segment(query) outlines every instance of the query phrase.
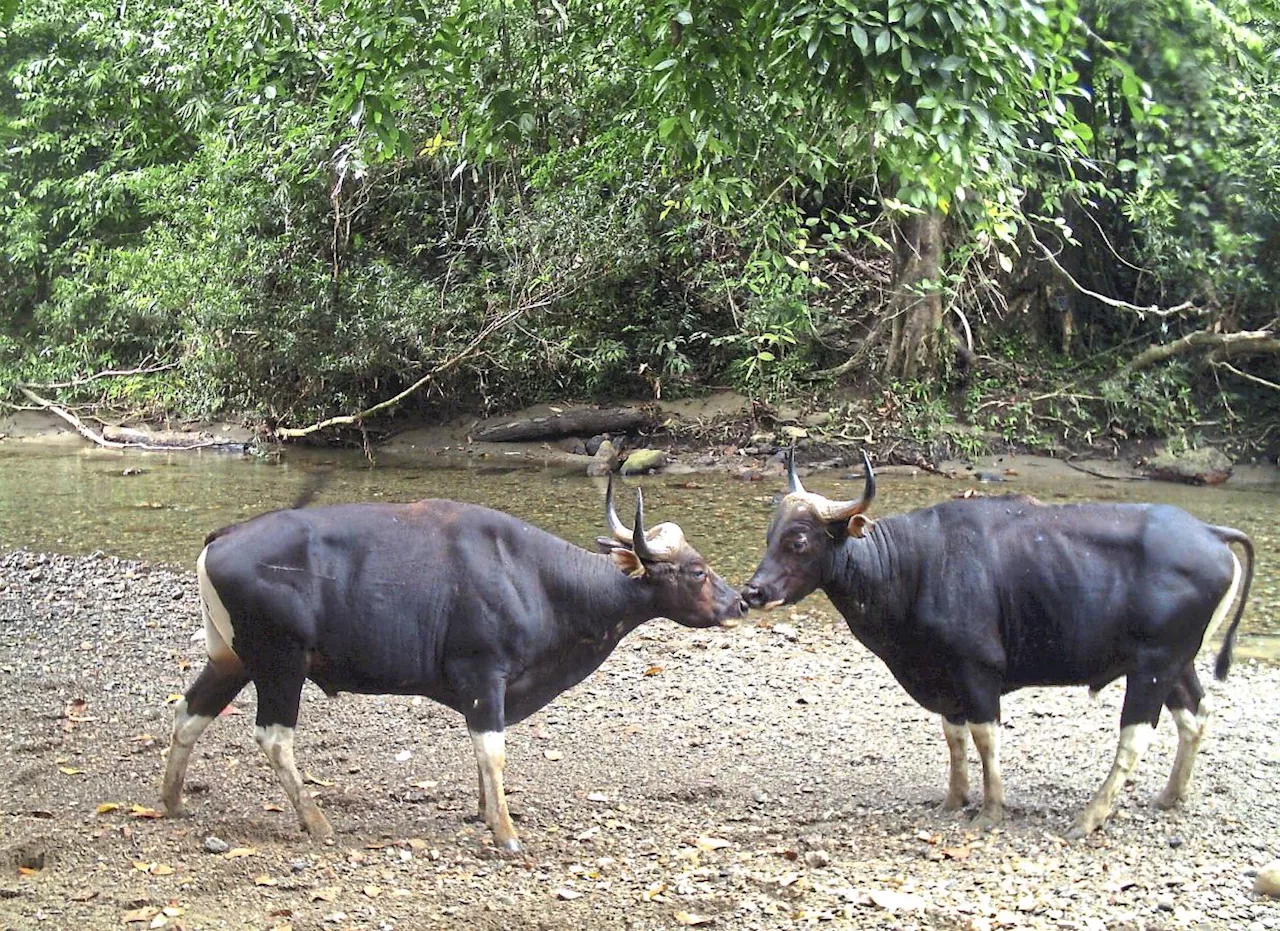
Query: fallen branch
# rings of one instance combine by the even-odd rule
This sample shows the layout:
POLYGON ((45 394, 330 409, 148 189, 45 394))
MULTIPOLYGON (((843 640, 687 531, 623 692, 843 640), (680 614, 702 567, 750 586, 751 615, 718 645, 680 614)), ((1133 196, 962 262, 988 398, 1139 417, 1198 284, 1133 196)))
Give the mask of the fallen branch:
POLYGON ((353 414, 333 417, 301 428, 288 428, 276 430, 277 436, 283 439, 301 438, 332 427, 359 425, 365 418, 390 408, 416 392, 424 386, 450 371, 477 353, 487 338, 529 310, 551 304, 549 299, 530 305, 517 307, 487 324, 462 351, 434 367, 411 385, 392 397, 353 414))
POLYGON ((150 366, 143 366, 131 369, 121 370, 108 369, 83 378, 76 378, 66 382, 40 383, 27 383, 28 387, 41 390, 72 388, 77 387, 102 378, 130 376, 134 375, 151 374, 176 368, 180 363, 176 361, 150 366))
POLYGON ((1232 355, 1267 352, 1280 352, 1280 342, 1270 330, 1245 331, 1234 333, 1219 333, 1203 330, 1188 334, 1170 343, 1154 344, 1139 354, 1106 378, 1107 382, 1120 380, 1144 368, 1199 348, 1221 349, 1232 355))
POLYGON ((1096 471, 1081 465, 1072 462, 1070 458, 1061 460, 1063 464, 1075 470, 1085 474, 1107 480, 1128 481, 1147 481, 1147 476, 1141 475, 1137 476, 1131 475, 1112 475, 1096 471))
POLYGON ((182 451, 216 447, 239 446, 244 444, 218 440, 203 441, 199 443, 178 445, 156 444, 137 441, 118 441, 110 440, 86 426, 76 415, 53 402, 36 394, 27 385, 17 384, 18 390, 36 405, 38 409, 48 411, 71 425, 78 433, 100 447, 114 449, 136 449, 146 451, 182 451))

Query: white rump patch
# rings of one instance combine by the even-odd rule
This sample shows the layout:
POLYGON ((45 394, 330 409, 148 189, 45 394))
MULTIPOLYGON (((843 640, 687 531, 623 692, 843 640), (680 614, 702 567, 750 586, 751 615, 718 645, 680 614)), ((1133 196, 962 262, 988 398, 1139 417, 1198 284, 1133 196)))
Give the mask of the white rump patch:
POLYGON ((233 650, 234 632, 229 615, 208 575, 205 564, 207 552, 207 546, 197 559, 196 566, 205 632, 207 654, 211 659, 223 661, 238 658, 233 650))
POLYGON ((1220 601, 1214 611, 1201 643, 1201 649, 1212 640, 1228 613, 1237 596, 1242 574, 1242 568, 1238 558, 1232 550, 1233 572, 1232 581, 1226 593, 1220 601))

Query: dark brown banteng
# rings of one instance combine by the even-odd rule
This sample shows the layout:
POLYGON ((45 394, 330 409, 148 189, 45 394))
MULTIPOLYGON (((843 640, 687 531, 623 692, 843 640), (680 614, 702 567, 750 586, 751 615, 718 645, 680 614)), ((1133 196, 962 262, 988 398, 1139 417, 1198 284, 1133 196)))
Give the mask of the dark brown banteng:
POLYGON ((690 628, 729 624, 747 611, 739 595, 711 570, 672 522, 644 531, 642 496, 637 492, 635 528, 628 531, 615 514, 610 482, 605 509, 612 537, 597 540, 608 555, 592 554, 498 510, 444 500, 427 500, 405 505, 349 505, 271 512, 211 534, 196 564, 209 662, 177 707, 161 797, 169 814, 178 813, 191 748, 207 725, 252 680, 258 692, 256 737, 308 832, 325 839, 333 829, 303 787, 294 759, 293 743, 302 686, 308 677, 326 692, 425 695, 465 715, 480 769, 480 813, 503 849, 520 849, 503 791, 504 729, 533 713, 595 670, 626 634, 648 619, 664 615, 690 628))
POLYGON ((872 522, 864 514, 875 495, 875 476, 864 453, 865 489, 861 499, 840 502, 804 490, 789 462, 790 486, 768 531, 766 555, 742 594, 753 608, 795 603, 820 587, 845 618, 854 636, 884 661, 897 680, 920 706, 941 715, 950 754, 950 778, 944 808, 959 809, 968 801, 967 740, 971 733, 984 765, 984 800, 975 825, 999 823, 1005 798, 999 760, 1000 695, 1028 686, 1086 685, 1095 691, 1121 676, 1127 677, 1118 750, 1110 774, 1074 823, 1068 835, 1080 838, 1098 828, 1110 815, 1118 792, 1141 758, 1164 706, 1170 709, 1180 738, 1170 781, 1154 803, 1165 809, 1184 799, 1209 711, 1193 665, 1198 651, 1227 614, 1240 586, 1242 566, 1227 544, 1240 543, 1249 557, 1239 604, 1217 659, 1216 676, 1225 677, 1253 573, 1253 546, 1238 530, 1207 525, 1177 508, 1161 505, 1097 504, 1048 506, 1022 496, 953 501, 872 522))

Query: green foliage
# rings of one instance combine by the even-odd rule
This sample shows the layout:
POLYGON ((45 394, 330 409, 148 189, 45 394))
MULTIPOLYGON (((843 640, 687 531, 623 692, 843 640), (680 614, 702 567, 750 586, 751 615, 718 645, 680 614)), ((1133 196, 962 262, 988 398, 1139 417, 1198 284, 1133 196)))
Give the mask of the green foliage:
MULTIPOLYGON (((187 413, 247 414, 290 424, 380 401, 461 352, 501 320, 481 347, 415 403, 497 408, 552 396, 677 393, 724 382, 756 395, 793 395, 876 333, 886 342, 894 302, 862 274, 894 251, 892 222, 923 213, 946 217, 946 256, 928 287, 963 305, 988 356, 1017 324, 984 299, 1023 266, 1029 228, 1083 244, 1080 273, 1094 289, 1141 303, 1195 301, 1227 327, 1265 326, 1274 314, 1280 266, 1280 149, 1276 149, 1275 10, 1266 2, 1017 0, 764 3, 760 0, 586 2, 253 0, 231 4, 35 0, 0 8, 0 376, 42 381, 158 360, 179 363, 156 377, 94 383, 92 398, 187 413)), ((1088 435, 1117 421, 1171 433, 1204 403, 1179 365, 1145 371, 1102 400, 1014 400, 978 410, 994 394, 1023 388, 1004 374, 960 372, 942 357, 922 383, 893 388, 914 398, 906 429, 915 437, 950 429, 946 406, 1005 436, 1039 443, 1068 429, 1088 435), (976 387, 960 402, 946 394, 968 376, 976 387)), ((1146 319, 1091 305, 1078 314, 1090 350, 1173 337, 1206 320, 1146 319)), ((1062 367, 1032 339, 1016 356, 1062 367)))

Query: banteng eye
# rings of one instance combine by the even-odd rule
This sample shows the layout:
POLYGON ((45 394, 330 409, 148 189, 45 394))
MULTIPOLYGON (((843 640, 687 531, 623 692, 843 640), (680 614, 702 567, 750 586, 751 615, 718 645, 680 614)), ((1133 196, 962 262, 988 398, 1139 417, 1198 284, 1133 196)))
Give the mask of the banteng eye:
POLYGON ((808 546, 808 540, 806 536, 802 535, 798 535, 793 538, 790 544, 790 548, 797 553, 801 553, 807 550, 808 546))
POLYGON ((698 566, 696 566, 689 569, 688 574, 694 582, 700 583, 705 581, 708 575, 706 569, 698 566))

